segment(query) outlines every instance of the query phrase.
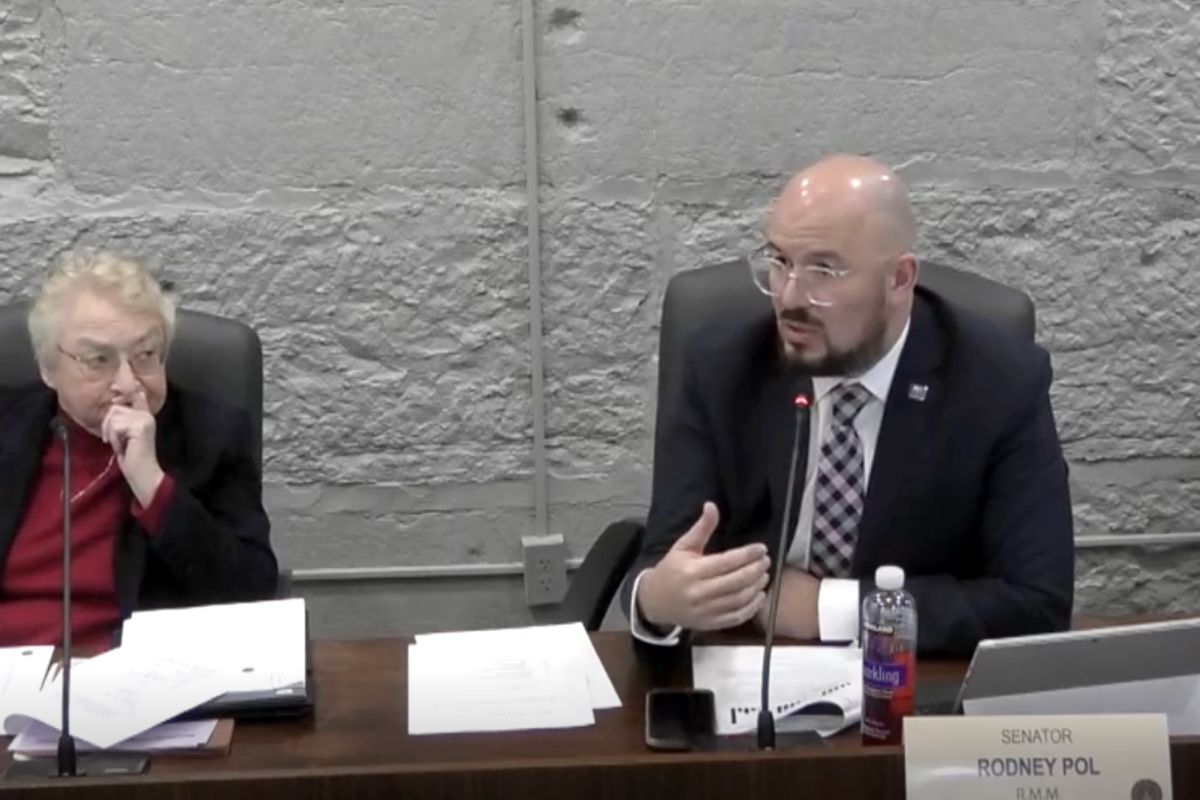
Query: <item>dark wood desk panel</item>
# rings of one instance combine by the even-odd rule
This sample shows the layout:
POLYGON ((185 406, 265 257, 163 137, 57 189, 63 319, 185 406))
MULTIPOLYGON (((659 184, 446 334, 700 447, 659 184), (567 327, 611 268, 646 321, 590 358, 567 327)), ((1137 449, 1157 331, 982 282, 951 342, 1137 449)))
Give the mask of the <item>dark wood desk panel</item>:
MULTIPOLYGON (((597 713, 594 727, 570 730, 492 734, 409 736, 407 732, 405 640, 316 643, 314 655, 319 695, 316 715, 310 720, 238 725, 228 758, 154 758, 148 775, 128 779, 51 781, 33 786, 4 785, 0 791, 11 796, 186 799, 219 796, 222 800, 337 797, 472 798, 722 798, 726 800, 775 797, 903 798, 903 752, 897 747, 862 748, 855 730, 807 750, 774 753, 730 752, 700 754, 659 754, 646 750, 643 741, 643 698, 651 679, 649 669, 634 658, 627 634, 599 634, 593 639, 625 706, 597 713)), ((1176 741, 1171 749, 1177 797, 1200 797, 1200 738, 1176 741)), ((922 663, 920 676, 949 680, 963 673, 962 663, 922 663)))

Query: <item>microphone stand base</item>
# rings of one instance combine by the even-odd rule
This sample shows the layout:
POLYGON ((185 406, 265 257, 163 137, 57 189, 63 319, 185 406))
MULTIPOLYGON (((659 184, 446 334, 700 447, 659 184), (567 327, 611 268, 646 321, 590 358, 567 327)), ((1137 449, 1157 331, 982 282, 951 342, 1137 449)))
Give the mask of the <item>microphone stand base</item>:
POLYGON ((754 733, 721 736, 715 735, 693 743, 690 749, 696 752, 769 752, 791 750, 806 748, 821 748, 827 745, 827 741, 814 731, 799 731, 801 732, 777 733, 775 747, 771 750, 761 750, 758 745, 757 738, 754 733))
POLYGON ((817 732, 809 730, 782 733, 777 731, 775 735, 775 750, 788 750, 825 745, 825 741, 817 732))
POLYGON ((73 776, 59 776, 56 757, 33 758, 25 760, 14 760, 3 775, 3 782, 26 781, 48 781, 78 777, 101 778, 111 776, 123 776, 143 774, 147 770, 149 761, 148 756, 133 754, 118 754, 89 753, 77 755, 77 774, 73 776))

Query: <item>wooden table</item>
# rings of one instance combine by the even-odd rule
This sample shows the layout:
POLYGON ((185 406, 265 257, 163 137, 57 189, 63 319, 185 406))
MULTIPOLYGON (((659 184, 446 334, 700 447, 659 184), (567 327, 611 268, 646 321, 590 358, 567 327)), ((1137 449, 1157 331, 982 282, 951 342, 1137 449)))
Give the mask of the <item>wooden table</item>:
MULTIPOLYGON (((132 778, 55 780, 35 785, 0 784, 0 794, 126 799, 219 797, 223 800, 332 797, 385 798, 646 798, 747 800, 751 798, 903 798, 904 790, 903 756, 900 747, 862 747, 854 730, 815 748, 770 753, 742 752, 663 754, 646 750, 643 740, 643 701, 647 686, 681 682, 681 669, 652 669, 635 658, 628 634, 595 634, 593 640, 624 704, 622 708, 597 712, 595 726, 567 731, 460 735, 408 736, 405 698, 407 639, 317 643, 313 646, 318 695, 316 716, 308 720, 238 725, 228 758, 153 758, 149 774, 132 778)), ((1176 798, 1200 797, 1200 737, 1172 741, 1172 765, 1176 798)), ((919 672, 922 680, 952 680, 962 675, 963 663, 922 663, 919 672)), ((0 756, 0 769, 9 763, 6 754, 0 756)))

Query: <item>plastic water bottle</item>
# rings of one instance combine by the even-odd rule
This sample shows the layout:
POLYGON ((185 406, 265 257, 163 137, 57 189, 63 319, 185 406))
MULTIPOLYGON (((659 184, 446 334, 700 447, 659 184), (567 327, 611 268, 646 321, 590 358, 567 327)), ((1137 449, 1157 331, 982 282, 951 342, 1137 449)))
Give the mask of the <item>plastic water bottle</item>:
POLYGON ((904 588, 905 574, 902 568, 895 566, 881 566, 875 571, 876 588, 862 601, 863 694, 861 732, 863 744, 901 744, 904 717, 913 713, 916 676, 917 615, 914 598, 904 588))

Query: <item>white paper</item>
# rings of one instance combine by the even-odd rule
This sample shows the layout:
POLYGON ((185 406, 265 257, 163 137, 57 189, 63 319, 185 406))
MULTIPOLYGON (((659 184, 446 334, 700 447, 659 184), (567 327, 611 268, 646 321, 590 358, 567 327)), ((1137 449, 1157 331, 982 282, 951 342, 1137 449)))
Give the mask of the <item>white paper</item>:
POLYGON ((620 708, 621 702, 607 672, 582 624, 577 622, 568 624, 476 631, 422 634, 415 636, 417 644, 462 648, 472 652, 479 652, 498 647, 522 650, 533 656, 554 656, 561 653, 578 653, 581 666, 585 673, 592 709, 620 708))
MULTIPOLYGON (((778 731, 815 730, 825 737, 858 722, 861 718, 862 658, 860 648, 777 646, 772 649, 770 697, 778 731)), ((698 689, 708 689, 714 692, 718 734, 729 735, 755 730, 761 695, 762 646, 718 646, 693 648, 693 685, 698 689)))
POLYGON ((169 609, 135 613, 124 623, 120 649, 154 654, 167 653, 176 654, 221 671, 224 676, 223 692, 250 692, 304 688, 306 680, 306 624, 304 599, 296 598, 285 600, 169 609))
MULTIPOLYGON (((217 720, 197 720, 199 721, 167 722, 115 745, 112 750, 134 753, 175 752, 200 749, 207 745, 217 725, 217 720)), ((56 754, 59 735, 58 730, 35 720, 25 727, 14 739, 8 748, 10 752, 35 757, 56 754)), ((77 749, 82 752, 95 751, 94 747, 85 742, 77 742, 77 749)))
MULTIPOLYGON (((210 700, 223 693, 221 672, 181 658, 151 655, 119 648, 74 665, 71 672, 71 732, 79 740, 102 749, 106 749, 210 700)), ((19 732, 33 719, 58 730, 61 723, 61 682, 57 679, 47 682, 40 692, 14 700, 4 720, 4 730, 11 735, 19 732)))
POLYGON ((7 716, 12 705, 16 700, 34 695, 40 691, 52 658, 54 649, 52 646, 31 646, 26 647, 0 648, 0 720, 7 716))
POLYGON ((577 653, 563 653, 553 656, 500 647, 468 653, 456 647, 434 646, 421 643, 408 646, 408 733, 415 734, 503 731, 576 727, 594 724, 587 683, 577 653))

